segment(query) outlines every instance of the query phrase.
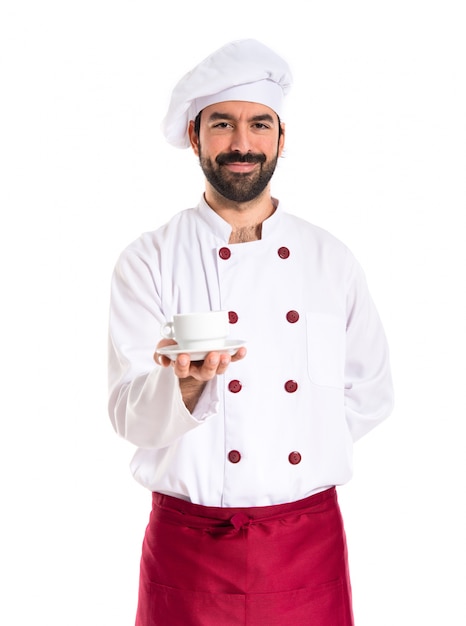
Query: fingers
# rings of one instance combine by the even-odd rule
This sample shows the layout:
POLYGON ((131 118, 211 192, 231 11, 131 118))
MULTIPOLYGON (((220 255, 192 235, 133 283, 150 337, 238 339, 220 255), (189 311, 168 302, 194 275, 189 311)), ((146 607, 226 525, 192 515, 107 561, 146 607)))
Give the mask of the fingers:
POLYGON ((230 361, 235 362, 242 359, 246 356, 247 350, 245 347, 241 347, 232 357, 230 361))
POLYGON ((211 352, 206 357, 204 361, 196 362, 190 361, 189 355, 185 354, 179 355, 174 363, 174 371, 176 376, 183 378, 192 377, 199 381, 206 381, 211 380, 215 376, 224 373, 231 361, 231 356, 225 353, 211 352))
POLYGON ((171 345, 175 345, 175 341, 171 339, 167 339, 163 338, 165 339, 160 340, 157 345, 156 350, 153 356, 154 361, 159 365, 164 367, 168 367, 171 363, 171 359, 167 356, 158 354, 158 349, 171 345))
POLYGON ((154 360, 157 364, 162 366, 163 367, 169 367, 172 363, 171 359, 165 355, 161 355, 156 352, 154 355, 154 360))
MULTIPOLYGON (((156 351, 154 355, 154 361, 158 364, 164 367, 173 366, 175 375, 181 379, 192 377, 199 381, 206 381, 211 380, 214 376, 224 374, 230 363, 240 360, 246 355, 246 350, 243 346, 232 357, 227 353, 214 351, 209 353, 203 361, 191 361, 188 354, 179 354, 174 362, 168 357, 160 354, 156 351)), ((173 343, 169 340, 163 340, 158 344, 157 349, 166 345, 173 343)))
POLYGON ((191 367, 191 363, 189 355, 185 354, 181 354, 177 356, 176 361, 172 362, 173 368, 174 366, 174 371, 175 375, 179 378, 186 378, 190 376, 189 372, 191 367))

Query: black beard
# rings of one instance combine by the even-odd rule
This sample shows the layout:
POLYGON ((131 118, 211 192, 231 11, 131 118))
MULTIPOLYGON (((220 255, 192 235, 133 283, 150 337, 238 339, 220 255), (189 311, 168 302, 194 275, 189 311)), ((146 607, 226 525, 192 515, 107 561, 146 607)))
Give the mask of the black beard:
POLYGON ((201 167, 207 180, 217 192, 229 201, 240 203, 248 202, 258 197, 267 186, 276 168, 278 157, 278 153, 271 161, 267 162, 265 155, 248 153, 243 155, 234 152, 230 153, 221 153, 215 158, 215 167, 210 158, 203 158, 199 145, 199 158, 201 167), (224 170, 223 164, 236 162, 260 163, 260 170, 247 173, 236 173, 224 170))

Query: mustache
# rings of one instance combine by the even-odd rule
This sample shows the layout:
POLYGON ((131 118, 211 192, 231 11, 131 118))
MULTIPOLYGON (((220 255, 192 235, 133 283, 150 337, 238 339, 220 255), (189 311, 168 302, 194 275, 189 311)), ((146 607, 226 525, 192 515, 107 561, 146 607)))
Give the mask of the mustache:
POLYGON ((243 154, 236 152, 231 152, 227 153, 222 153, 217 156, 215 160, 216 160, 217 164, 222 165, 234 163, 264 163, 266 160, 266 156, 263 154, 259 154, 249 153, 243 154))

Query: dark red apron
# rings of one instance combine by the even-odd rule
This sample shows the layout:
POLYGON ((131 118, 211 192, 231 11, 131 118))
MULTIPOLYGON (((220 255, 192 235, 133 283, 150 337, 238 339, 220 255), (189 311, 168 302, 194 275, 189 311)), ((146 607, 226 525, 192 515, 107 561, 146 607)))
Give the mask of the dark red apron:
POLYGON ((353 626, 350 585, 345 534, 336 492, 333 488, 294 503, 263 507, 243 508, 205 507, 160 494, 153 493, 153 506, 143 545, 138 608, 135 626, 353 626))

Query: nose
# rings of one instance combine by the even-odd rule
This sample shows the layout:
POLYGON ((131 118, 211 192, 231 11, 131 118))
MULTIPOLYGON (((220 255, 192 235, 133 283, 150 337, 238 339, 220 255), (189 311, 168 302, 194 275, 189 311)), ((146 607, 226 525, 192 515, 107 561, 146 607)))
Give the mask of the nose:
POLYGON ((249 134, 247 129, 243 127, 238 125, 234 130, 231 136, 231 142, 230 147, 231 151, 236 152, 240 152, 241 154, 245 154, 251 150, 251 146, 250 141, 249 134))

